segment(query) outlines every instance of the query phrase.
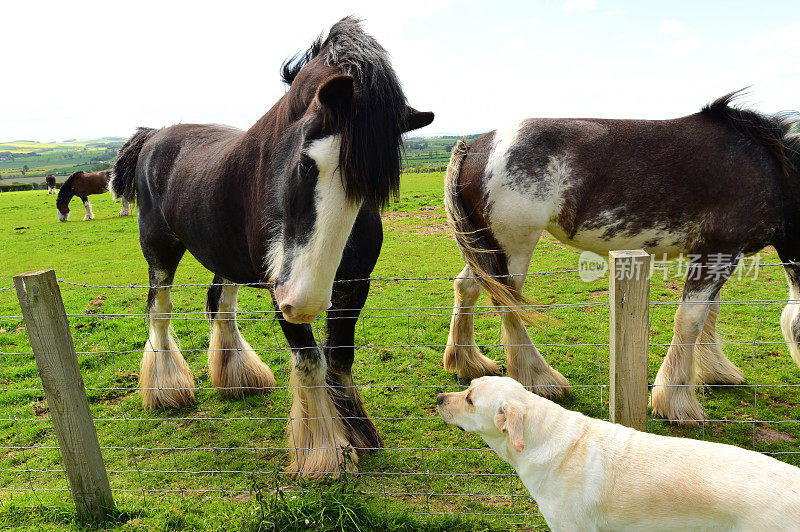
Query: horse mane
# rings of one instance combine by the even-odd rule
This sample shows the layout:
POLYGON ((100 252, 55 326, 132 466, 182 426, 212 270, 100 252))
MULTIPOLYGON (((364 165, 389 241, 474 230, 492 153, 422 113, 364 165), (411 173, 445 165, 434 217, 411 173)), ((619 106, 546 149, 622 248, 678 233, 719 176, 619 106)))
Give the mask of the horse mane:
POLYGON ((299 52, 284 62, 280 67, 281 80, 288 85, 291 85, 300 70, 310 61, 320 54, 322 46, 322 35, 312 43, 308 50, 304 52, 299 52))
POLYGON ((795 130, 800 124, 797 112, 784 112, 771 115, 766 115, 734 105, 735 100, 746 94, 744 88, 727 94, 702 108, 701 114, 719 118, 750 139, 760 145, 765 146, 777 160, 785 178, 789 179, 791 175, 800 172, 800 132, 795 130))
POLYGON ((402 88, 391 65, 387 51, 371 36, 364 32, 358 19, 349 15, 333 25, 324 41, 318 38, 305 53, 297 54, 282 65, 281 72, 283 81, 291 85, 300 71, 314 58, 322 57, 326 66, 338 67, 343 74, 352 76, 356 82, 356 93, 348 110, 338 116, 337 128, 341 136, 340 161, 345 191, 348 198, 373 201, 382 207, 391 196, 397 197, 399 189, 400 159, 402 145, 401 136, 406 124, 408 110, 402 88))
POLYGON ((59 190, 56 200, 56 206, 59 207, 59 206, 69 202, 69 201, 74 195, 72 183, 73 178, 79 175, 85 173, 82 171, 76 171, 68 177, 59 190))

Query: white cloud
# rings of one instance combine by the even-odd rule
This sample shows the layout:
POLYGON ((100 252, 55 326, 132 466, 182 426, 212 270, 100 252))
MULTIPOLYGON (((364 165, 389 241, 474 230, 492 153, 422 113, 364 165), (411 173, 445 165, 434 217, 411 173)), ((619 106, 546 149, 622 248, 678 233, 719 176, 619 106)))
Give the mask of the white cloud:
POLYGON ((750 46, 750 51, 754 53, 779 49, 786 49, 800 46, 800 23, 796 23, 785 27, 768 30, 756 35, 750 46))
POLYGON ((686 34, 691 32, 691 28, 685 25, 682 21, 675 19, 671 19, 667 20, 662 20, 659 27, 659 33, 663 35, 675 35, 686 34))
POLYGON ((596 0, 565 0, 560 9, 568 13, 583 13, 588 12, 592 10, 596 7, 596 0))
POLYGON ((668 20, 662 20, 659 26, 659 34, 664 36, 666 40, 656 48, 656 52, 673 57, 685 57, 690 55, 698 49, 702 43, 702 39, 697 35, 693 28, 676 19, 670 19, 668 20))

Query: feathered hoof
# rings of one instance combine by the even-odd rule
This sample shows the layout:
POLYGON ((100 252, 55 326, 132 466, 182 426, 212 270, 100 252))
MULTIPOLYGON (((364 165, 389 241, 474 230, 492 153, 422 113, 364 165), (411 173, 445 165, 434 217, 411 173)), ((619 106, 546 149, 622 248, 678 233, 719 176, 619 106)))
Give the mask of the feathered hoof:
POLYGON ((509 375, 534 393, 543 397, 554 400, 564 397, 570 393, 570 388, 569 381, 559 372, 551 367, 547 366, 547 372, 541 372, 529 371, 522 374, 516 374, 513 367, 509 367, 509 375))
POLYGON ((697 376, 698 381, 708 385, 742 385, 745 381, 744 376, 740 369, 732 363, 727 358, 723 358, 724 362, 716 363, 703 368, 702 371, 698 371, 697 376))
POLYGON ((706 419, 703 409, 697 399, 694 386, 677 386, 661 385, 657 382, 654 386, 650 400, 650 404, 653 416, 657 418, 664 418, 681 425, 690 426, 697 426, 706 419))
POLYGON ((335 414, 336 410, 323 380, 322 387, 311 382, 301 383, 298 375, 294 371, 289 381, 294 395, 289 419, 286 430, 287 443, 292 459, 287 471, 305 478, 314 479, 330 475, 339 476, 344 471, 356 473, 357 454, 347 439, 347 430, 341 417, 335 414))
POLYGON ((228 342, 223 340, 227 336, 212 333, 209 349, 209 361, 210 377, 213 384, 223 396, 241 398, 247 395, 266 394, 274 389, 276 381, 272 371, 260 358, 245 340, 240 337, 237 342, 228 342))
POLYGON ((299 477, 313 480, 329 477, 338 478, 345 472, 352 474, 357 474, 357 453, 344 447, 337 449, 326 448, 308 449, 300 449, 296 448, 292 450, 292 463, 286 468, 287 472, 299 477))
POLYGON ((468 380, 484 376, 497 375, 501 375, 502 371, 498 363, 482 354, 476 345, 448 345, 445 349, 443 357, 444 368, 451 373, 456 373, 458 378, 468 380))
POLYGON ((144 352, 140 367, 140 374, 139 379, 142 398, 143 408, 150 411, 162 408, 180 408, 193 405, 195 401, 195 385, 192 373, 176 346, 174 340, 169 338, 170 350, 163 350, 156 353, 148 341, 148 347, 144 352))

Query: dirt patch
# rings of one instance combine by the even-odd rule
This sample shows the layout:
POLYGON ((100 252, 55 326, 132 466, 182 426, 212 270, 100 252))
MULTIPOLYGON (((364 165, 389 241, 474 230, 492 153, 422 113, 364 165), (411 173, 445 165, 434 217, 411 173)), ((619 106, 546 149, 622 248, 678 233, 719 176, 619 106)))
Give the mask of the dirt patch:
POLYGON ((755 438, 757 442, 765 442, 769 443, 780 442, 791 442, 796 441, 796 438, 787 433, 767 427, 758 427, 756 430, 755 438))
POLYGON ((391 212, 385 212, 381 214, 382 221, 410 218, 417 218, 429 220, 445 217, 444 208, 437 206, 432 206, 428 207, 423 207, 417 211, 391 212))
POLYGON ((33 413, 40 419, 46 418, 49 413, 49 409, 46 404, 42 403, 35 403, 32 407, 33 413))
POLYGON ((100 294, 92 300, 89 303, 86 310, 86 314, 94 314, 102 312, 102 306, 106 297, 104 294, 100 294))
POLYGON ((398 230, 405 234, 430 236, 431 235, 452 235, 452 231, 446 220, 446 216, 443 207, 432 206, 430 207, 423 207, 419 210, 415 211, 399 212, 386 212, 381 215, 382 220, 387 227, 394 230, 398 230), (417 219, 428 223, 412 224, 403 220, 417 219))

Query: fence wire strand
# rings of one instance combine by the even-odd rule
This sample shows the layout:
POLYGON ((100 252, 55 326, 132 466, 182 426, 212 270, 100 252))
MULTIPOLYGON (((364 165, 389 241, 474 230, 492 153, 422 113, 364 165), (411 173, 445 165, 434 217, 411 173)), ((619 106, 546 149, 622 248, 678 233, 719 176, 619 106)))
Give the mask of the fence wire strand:
MULTIPOLYGON (((193 372, 197 404, 179 410, 144 411, 139 398, 138 363, 147 338, 149 315, 145 312, 69 305, 67 313, 113 491, 152 504, 157 496, 234 497, 252 492, 251 478, 277 475, 290 492, 303 492, 283 469, 288 464, 293 440, 290 400, 296 388, 289 383, 290 352, 268 298, 254 299, 235 313, 218 312, 219 319, 234 319, 261 359, 272 368, 277 382, 270 394, 223 398, 215 389, 205 368, 209 326, 206 313, 177 307, 170 315, 179 346, 193 372)), ((359 457, 358 489, 365 495, 402 503, 419 515, 473 515, 497 519, 510 526, 543 527, 545 522, 517 475, 475 436, 462 434, 440 421, 435 408, 436 392, 463 390, 470 382, 447 374, 441 362, 452 315, 452 280, 449 276, 374 278, 370 282, 393 283, 421 295, 422 304, 400 304, 364 308, 357 322, 353 345, 339 346, 355 350, 355 388, 384 441, 384 448, 359 457)), ((800 450, 791 444, 800 434, 800 415, 795 407, 800 383, 779 381, 759 369, 785 341, 762 328, 775 309, 796 299, 723 299, 720 311, 758 313, 755 330, 705 341, 703 331, 696 345, 715 346, 730 352, 749 374, 748 383, 697 387, 706 417, 698 431, 688 430, 680 434, 720 442, 739 426, 752 426, 747 439, 735 443, 796 464, 800 462, 800 450), (777 402, 789 405, 774 413, 766 407, 777 402)), ((0 344, 0 382, 5 413, 0 420, 0 452, 1 490, 11 498, 30 493, 39 504, 52 503, 51 495, 68 493, 47 411, 35 413, 44 395, 26 341, 0 344)), ((531 339, 549 365, 571 379, 569 407, 608 420, 609 302, 593 300, 588 291, 586 300, 519 306, 523 310, 536 310, 545 315, 541 328, 528 327, 531 339)), ((500 332, 501 310, 478 304, 469 311, 475 321, 475 348, 507 368, 507 351, 531 348, 524 340, 515 341, 500 332)), ((648 311, 651 384, 664 352, 671 346, 672 317, 680 302, 653 298, 648 311)), ((130 302, 130 290, 148 289, 149 285, 90 284, 58 279, 63 291, 110 290, 109 306, 130 302)), ((202 301, 208 283, 181 283, 167 286, 191 301, 202 301)), ((574 275, 577 268, 519 274, 527 279, 574 275)), ((649 415, 648 430, 663 434, 674 433, 667 420, 649 415)), ((317 340, 327 333, 321 318, 312 325, 317 340)), ((22 322, 21 315, 0 316, 0 325, 22 322)), ((265 289, 265 282, 239 285, 265 289)), ((240 348, 221 349, 224 357, 240 348)), ((694 301, 690 304, 710 305, 714 301, 694 301)), ((84 301, 84 295, 64 300, 84 301)))

